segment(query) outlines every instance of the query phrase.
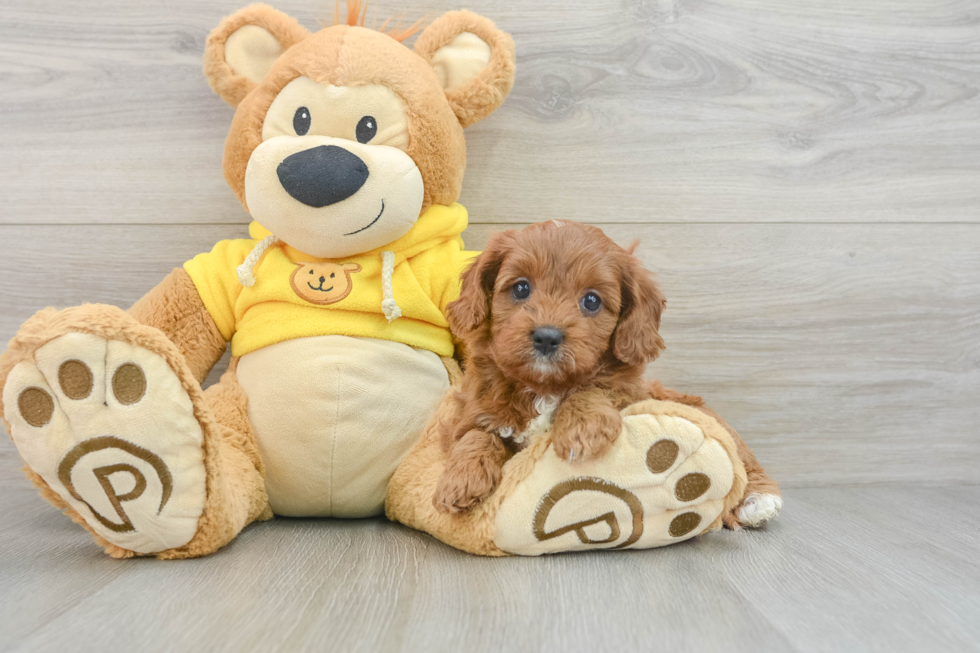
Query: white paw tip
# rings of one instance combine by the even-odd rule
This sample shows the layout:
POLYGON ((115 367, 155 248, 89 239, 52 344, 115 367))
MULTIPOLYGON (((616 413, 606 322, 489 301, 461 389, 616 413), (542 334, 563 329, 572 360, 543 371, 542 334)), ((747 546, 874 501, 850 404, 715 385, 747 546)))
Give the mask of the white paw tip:
POLYGON ((739 523, 744 526, 758 527, 775 518, 783 506, 782 498, 773 494, 767 494, 753 493, 746 497, 738 514, 739 523))

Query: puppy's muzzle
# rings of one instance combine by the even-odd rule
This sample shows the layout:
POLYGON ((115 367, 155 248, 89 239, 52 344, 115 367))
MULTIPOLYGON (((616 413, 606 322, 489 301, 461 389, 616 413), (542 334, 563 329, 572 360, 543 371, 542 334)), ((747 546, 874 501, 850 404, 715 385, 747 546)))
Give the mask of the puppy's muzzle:
POLYGON ((564 340, 562 332, 553 327, 540 327, 535 330, 531 336, 534 348, 537 353, 543 356, 548 356, 556 352, 564 340))
POLYGON ((356 155, 341 147, 330 145, 323 145, 298 152, 287 157, 278 165, 277 172, 280 182, 289 195, 303 204, 316 208, 321 208, 344 200, 356 193, 368 179, 369 173, 367 165, 356 155))

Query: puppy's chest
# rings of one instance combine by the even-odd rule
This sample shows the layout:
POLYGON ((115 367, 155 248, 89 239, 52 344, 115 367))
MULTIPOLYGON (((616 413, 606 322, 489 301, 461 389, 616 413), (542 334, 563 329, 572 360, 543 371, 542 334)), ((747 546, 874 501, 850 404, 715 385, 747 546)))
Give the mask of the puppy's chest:
POLYGON ((510 442, 519 450, 527 446, 534 437, 548 431, 554 422, 554 415, 561 402, 559 397, 551 395, 537 396, 533 403, 534 413, 524 429, 518 432, 512 427, 501 427, 496 430, 497 435, 506 441, 510 442))

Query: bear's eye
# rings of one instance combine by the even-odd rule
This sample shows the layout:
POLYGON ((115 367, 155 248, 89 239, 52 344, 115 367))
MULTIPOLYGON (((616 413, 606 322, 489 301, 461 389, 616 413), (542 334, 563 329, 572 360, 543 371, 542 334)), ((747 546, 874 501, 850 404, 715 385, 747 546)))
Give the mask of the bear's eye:
POLYGON ((525 279, 521 279, 516 282, 512 288, 512 295, 514 299, 521 300, 527 299, 531 293, 531 289, 529 281, 525 279))
POLYGON ((330 276, 330 278, 335 278, 335 273, 331 273, 330 276))
POLYGON ((311 269, 309 272, 309 274, 313 275, 314 273, 315 272, 311 269))
POLYGON ((301 107, 296 110, 293 119, 293 125, 295 133, 299 136, 307 135, 311 125, 311 116, 309 110, 305 107, 301 107))
POLYGON ((601 299, 596 292, 588 292, 581 298, 579 303, 583 313, 588 316, 594 316, 600 311, 602 304, 601 299))
POLYGON ((365 144, 369 142, 377 134, 377 123, 373 116, 365 116, 361 118, 356 127, 356 137, 358 142, 365 144))

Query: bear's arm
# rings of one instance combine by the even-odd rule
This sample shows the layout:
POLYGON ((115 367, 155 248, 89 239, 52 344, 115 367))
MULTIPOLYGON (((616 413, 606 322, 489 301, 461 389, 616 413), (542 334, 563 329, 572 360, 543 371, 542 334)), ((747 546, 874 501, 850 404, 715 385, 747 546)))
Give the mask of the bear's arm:
POLYGON ((226 340, 206 308, 189 274, 182 268, 176 268, 165 279, 131 307, 128 312, 143 324, 159 329, 178 347, 198 381, 202 382, 226 350, 226 340))

